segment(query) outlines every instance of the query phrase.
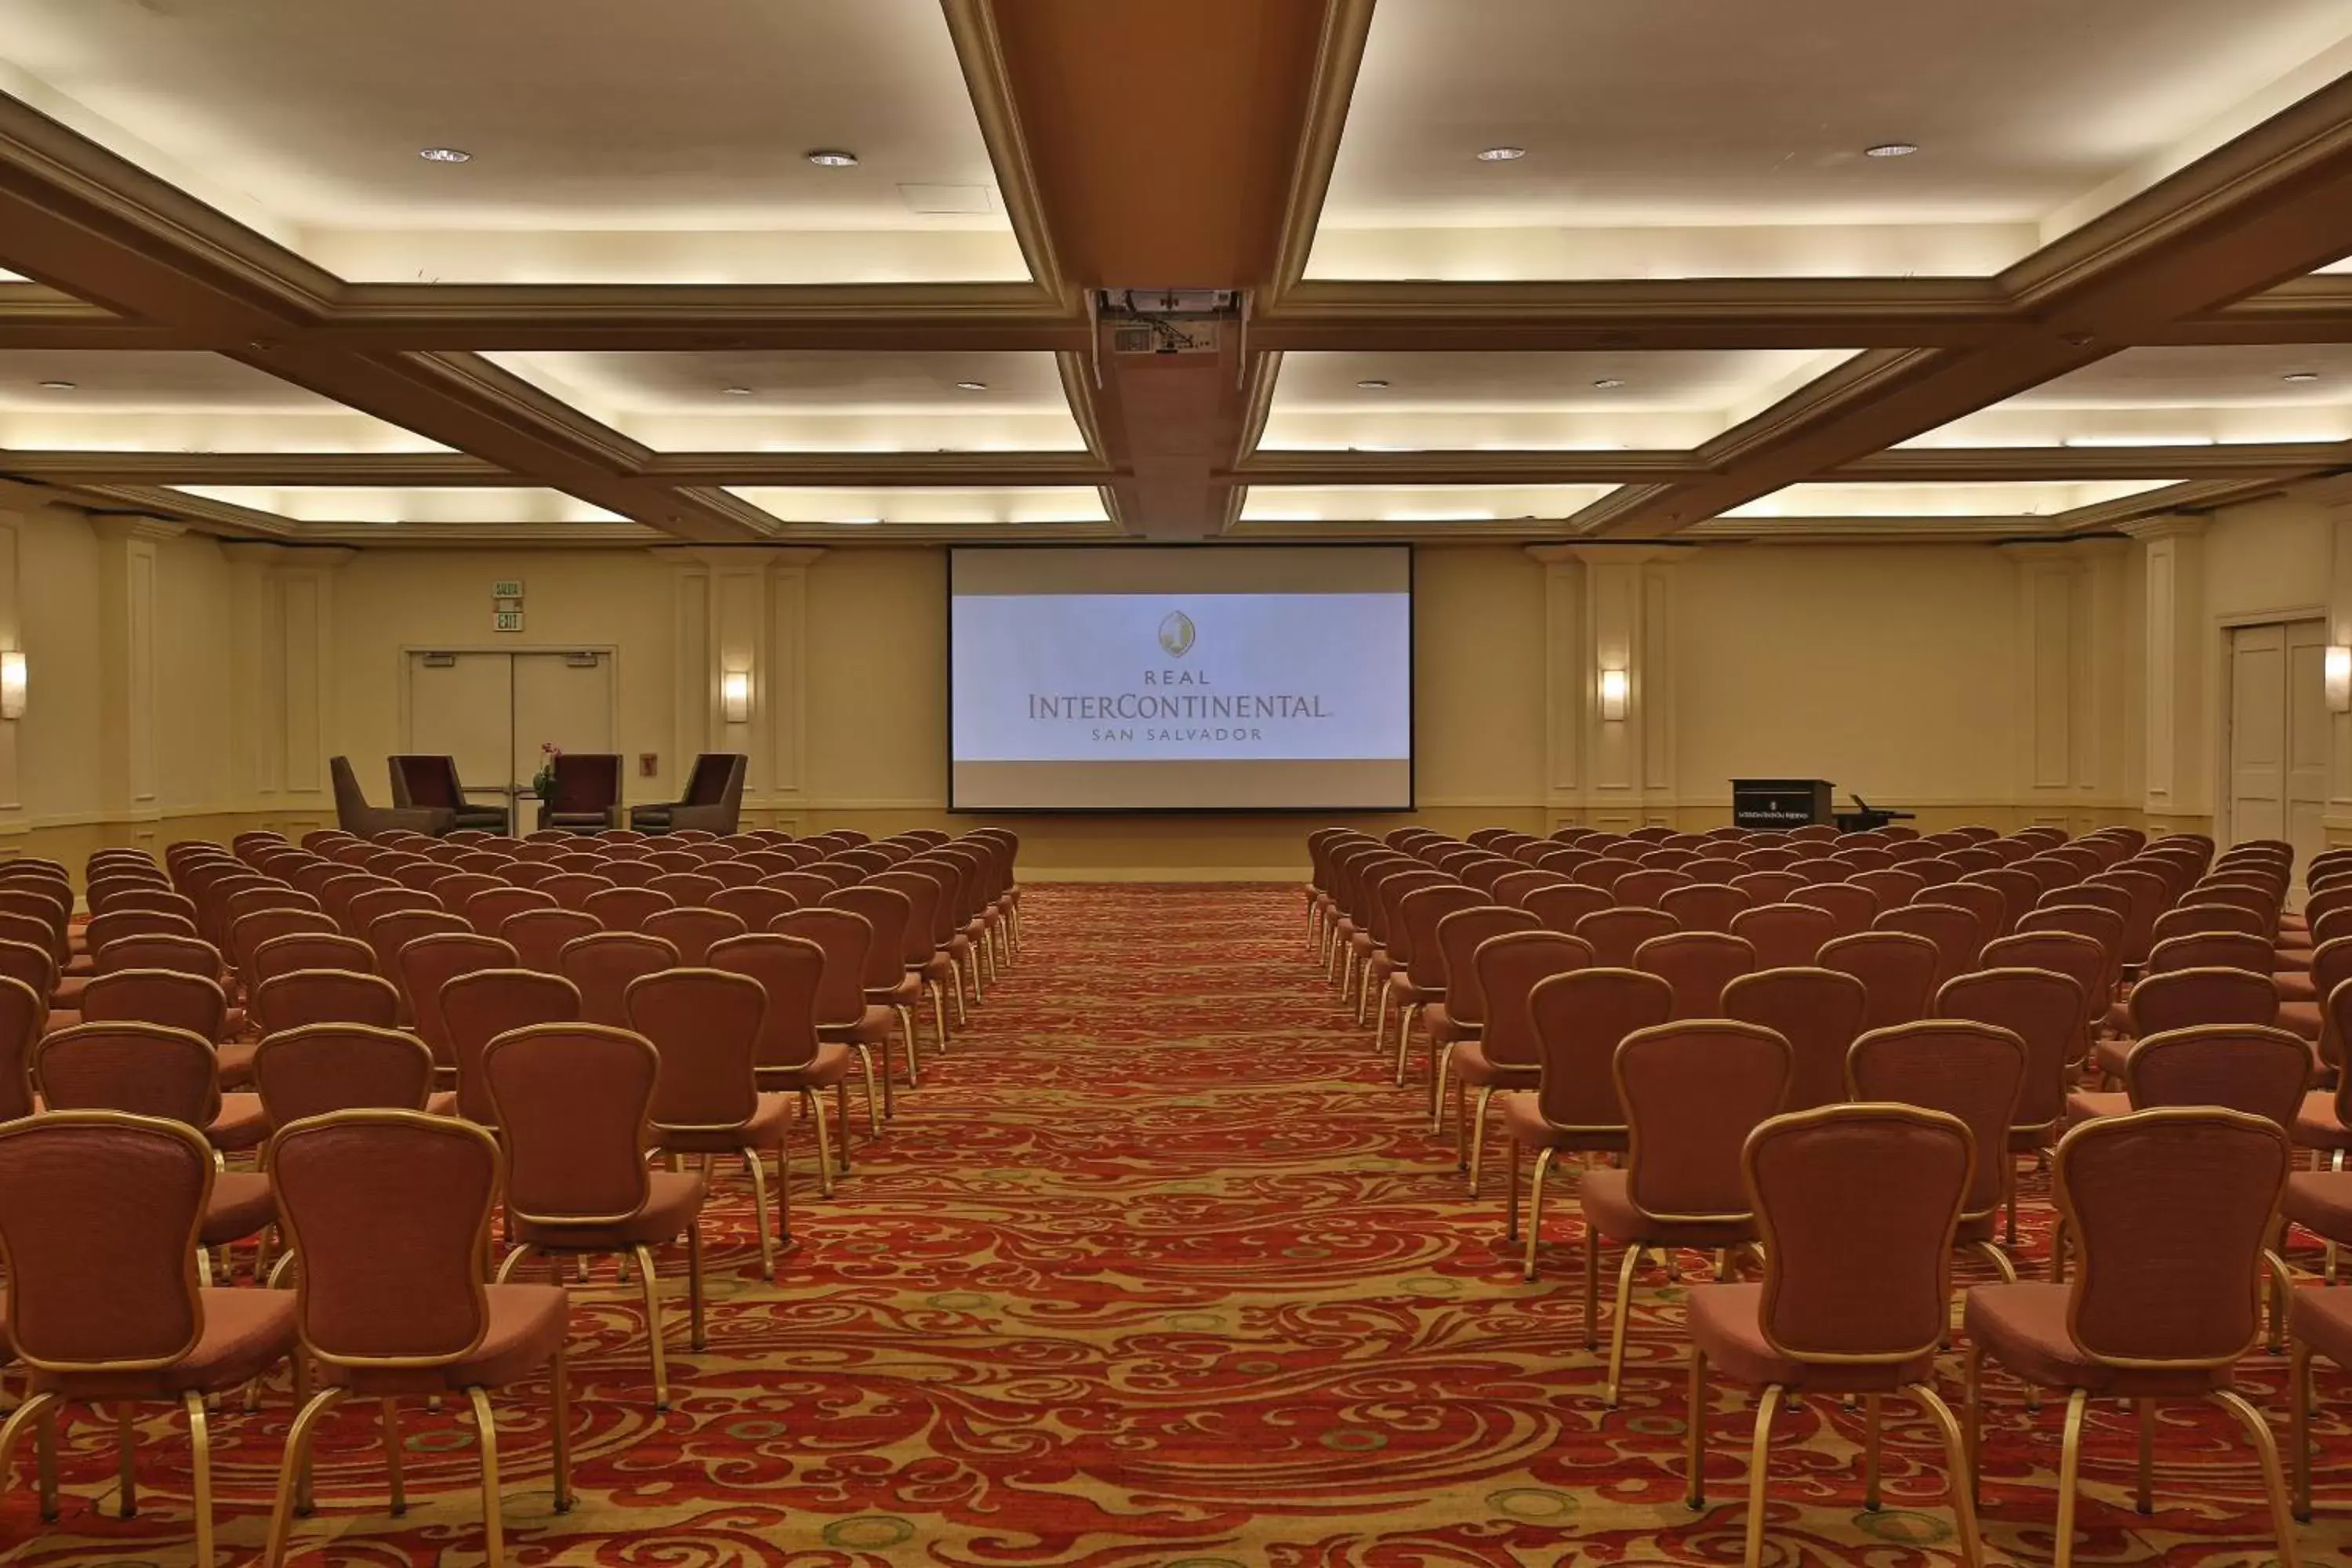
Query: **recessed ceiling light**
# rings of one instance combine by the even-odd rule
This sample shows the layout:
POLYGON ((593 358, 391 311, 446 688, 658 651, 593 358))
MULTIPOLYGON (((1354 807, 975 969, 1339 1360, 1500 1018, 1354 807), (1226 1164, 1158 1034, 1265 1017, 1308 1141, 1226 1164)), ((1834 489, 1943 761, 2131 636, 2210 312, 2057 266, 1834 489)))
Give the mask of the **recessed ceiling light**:
POLYGON ((1367 378, 1357 381, 1355 384, 1359 389, 1369 390, 1383 390, 1389 388, 1391 384, 1388 380, 1380 378, 1367 378))
POLYGON ((2320 379, 2318 373, 2306 371, 2285 374, 2282 378, 2284 382, 2292 384, 2305 384, 2316 382, 2320 379))
POLYGON ((1894 142, 1874 145, 1864 149, 1865 155, 1872 158, 1888 159, 1910 156, 1921 151, 1917 144, 1903 142, 1894 142))
POLYGON ((845 168, 856 166, 860 161, 854 153, 838 149, 817 149, 805 153, 806 161, 814 165, 825 168, 845 168))
POLYGON ((39 389, 53 391, 76 391, 79 384, 67 380, 46 380, 38 384, 39 389))
POLYGON ((982 392, 988 390, 988 384, 978 381, 961 381, 955 384, 956 389, 970 392, 982 392))
POLYGON ((470 162, 473 156, 469 152, 459 148, 441 146, 428 146, 420 150, 418 156, 427 162, 452 164, 459 164, 470 162))
POLYGON ((1492 163, 1516 161, 1528 155, 1528 149, 1521 146, 1501 145, 1482 149, 1475 155, 1478 160, 1492 163))
POLYGON ((1615 389, 1625 385, 1624 381, 1619 378, 1605 377, 1595 380, 1592 384, 1595 388, 1604 390, 1615 389))
POLYGON ((735 385, 730 385, 721 389, 723 395, 733 396, 749 396, 752 395, 753 389, 748 386, 735 385))

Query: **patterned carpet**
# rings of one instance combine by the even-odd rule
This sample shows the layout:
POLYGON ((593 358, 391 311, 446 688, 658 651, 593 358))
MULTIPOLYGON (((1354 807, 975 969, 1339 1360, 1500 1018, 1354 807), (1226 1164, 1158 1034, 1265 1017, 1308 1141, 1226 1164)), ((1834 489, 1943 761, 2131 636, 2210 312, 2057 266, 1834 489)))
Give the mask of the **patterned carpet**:
MULTIPOLYGON (((637 1300, 604 1267, 572 1305, 576 1509, 551 1512, 544 1388, 520 1389, 499 1403, 510 1561, 678 1568, 719 1564, 1084 1564, 1098 1568, 1432 1568, 1458 1564, 1737 1563, 1751 1400, 1718 1384, 1706 1513, 1682 1505, 1683 1342, 1676 1290, 1657 1269, 1642 1277, 1623 1408, 1603 1412, 1596 1358, 1581 1349, 1572 1202, 1552 1205, 1546 1279, 1523 1285, 1503 1241, 1499 1190, 1477 1202, 1304 962, 1297 893, 1286 888, 1038 888, 1029 892, 1029 951, 829 1203, 803 1179, 794 1197, 798 1242, 773 1287, 758 1281, 746 1189, 730 1178, 715 1206, 709 1353, 684 1350, 682 1250, 667 1258, 676 1408, 655 1413, 637 1300)), ((1890 1400, 1884 1511, 1864 1512, 1858 1416, 1816 1399, 1777 1426, 1768 1562, 1896 1567, 1959 1562, 1934 1429, 1890 1400)), ((2251 1451, 2218 1410, 2164 1410, 2154 1516, 2132 1511, 2133 1431, 2126 1410, 2094 1407, 2078 1562, 2216 1565, 2267 1563, 2269 1525, 2251 1451)), ((408 1514, 388 1516, 373 1406, 351 1405, 323 1429, 318 1513, 297 1531, 298 1562, 390 1565, 481 1560, 471 1426, 453 1414, 405 1413, 408 1514)), ((25 1564, 187 1563, 192 1543, 184 1437, 154 1406, 142 1427, 141 1516, 114 1519, 112 1421, 79 1408, 66 1431, 62 1521, 39 1524, 26 1457, 0 1505, 0 1561, 25 1564)), ((2014 1384, 1990 1382, 1984 1524, 1990 1561, 2050 1562, 2061 1403, 2029 1415, 2014 1384)), ((282 1384, 257 1414, 215 1420, 215 1482, 225 1561, 257 1558, 289 1413, 282 1384)), ((2322 1367, 2318 1521, 2300 1532, 2307 1563, 2352 1559, 2352 1385, 2322 1367)), ((2284 1428, 2282 1363, 2255 1357, 2242 1385, 2284 1428)))

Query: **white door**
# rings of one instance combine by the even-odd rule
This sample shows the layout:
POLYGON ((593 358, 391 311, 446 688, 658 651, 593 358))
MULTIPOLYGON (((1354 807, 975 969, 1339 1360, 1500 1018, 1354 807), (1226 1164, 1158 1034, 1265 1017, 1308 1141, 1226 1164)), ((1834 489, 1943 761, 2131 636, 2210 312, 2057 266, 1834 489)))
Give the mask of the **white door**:
POLYGON ((406 749, 413 753, 451 755, 469 798, 478 804, 505 804, 512 777, 512 689, 510 657, 505 654, 418 652, 409 654, 406 749))
POLYGON ((2293 844, 2299 864, 2326 846, 2322 820, 2326 801, 2329 729, 2324 686, 2325 624, 2312 620, 2234 628, 2231 634, 2227 833, 2230 842, 2273 838, 2293 844))
POLYGON ((2282 836, 2293 845, 2298 868, 2327 847, 2323 820, 2326 807, 2330 729, 2325 689, 2326 623, 2315 619, 2293 623, 2287 626, 2285 781, 2286 828, 2282 836))
POLYGON ((614 751, 614 659, 606 653, 555 653, 514 654, 511 752, 514 780, 526 787, 540 769, 543 745, 551 744, 567 752, 609 752, 614 751))

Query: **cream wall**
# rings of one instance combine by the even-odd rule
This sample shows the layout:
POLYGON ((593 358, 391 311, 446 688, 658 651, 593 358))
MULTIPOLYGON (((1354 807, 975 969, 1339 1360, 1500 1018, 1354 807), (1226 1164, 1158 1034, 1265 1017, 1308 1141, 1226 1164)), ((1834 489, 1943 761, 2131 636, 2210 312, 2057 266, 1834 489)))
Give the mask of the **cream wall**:
MULTIPOLYGON (((2352 639, 2352 507, 2326 497, 2135 526, 2135 538, 2051 546, 1424 546, 1417 555, 1416 668, 1419 819, 1457 833, 1489 822, 1538 829, 1571 820, 1721 823, 1733 775, 1816 774, 1936 823, 2139 820, 2196 827, 2210 820, 2221 646, 2232 617, 2323 611, 2352 639), (1624 720, 1603 720, 1595 691, 1601 668, 1627 668, 1633 698, 1624 720)), ((309 550, 220 542, 140 522, 89 518, 0 493, 0 644, 27 650, 33 698, 23 720, 0 724, 0 851, 79 857, 100 841, 154 842, 265 824, 292 831, 332 820, 325 759, 348 752, 371 793, 383 791, 382 756, 401 747, 404 653, 418 647, 599 647, 617 651, 619 748, 660 756, 660 776, 627 782, 631 801, 668 797, 697 749, 749 751, 752 819, 792 827, 961 826, 944 811, 944 553, 934 548, 590 551, 309 550), (527 581, 528 634, 491 633, 488 584, 504 575, 527 581), (750 724, 723 723, 716 696, 720 668, 752 671, 758 698, 750 724)), ((1290 875, 1308 817, 1249 816, 1013 818, 1038 876, 1187 879, 1290 875)), ((2352 721, 2341 721, 2330 818, 2352 837, 2352 721)))

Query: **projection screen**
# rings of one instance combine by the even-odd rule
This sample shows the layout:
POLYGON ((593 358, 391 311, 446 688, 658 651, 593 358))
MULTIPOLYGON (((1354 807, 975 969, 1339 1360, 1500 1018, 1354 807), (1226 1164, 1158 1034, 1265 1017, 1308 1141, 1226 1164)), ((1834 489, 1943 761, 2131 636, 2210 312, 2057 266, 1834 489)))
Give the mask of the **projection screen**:
POLYGON ((957 547, 949 553, 950 807, 960 810, 1053 811, 1405 809, 1412 806, 1412 552, 1405 546, 957 547))

